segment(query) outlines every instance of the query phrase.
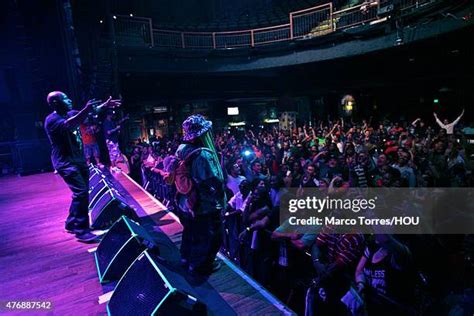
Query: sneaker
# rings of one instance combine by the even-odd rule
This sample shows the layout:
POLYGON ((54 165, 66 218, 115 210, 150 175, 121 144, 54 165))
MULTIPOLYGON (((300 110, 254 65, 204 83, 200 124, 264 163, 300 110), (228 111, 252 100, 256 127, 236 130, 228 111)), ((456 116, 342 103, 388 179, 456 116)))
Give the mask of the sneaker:
POLYGON ((89 232, 87 232, 80 234, 76 234, 76 237, 79 242, 89 243, 96 242, 100 241, 100 236, 98 236, 89 232))
POLYGON ((80 232, 80 231, 73 229, 71 229, 65 228, 64 231, 70 234, 79 234, 80 232))
POLYGON ((109 231, 107 230, 93 230, 87 229, 89 230, 79 229, 70 229, 66 228, 63 230, 67 233, 72 234, 81 235, 84 233, 89 232, 97 236, 100 236, 109 231))
POLYGON ((66 232, 72 234, 80 235, 82 234, 90 231, 90 229, 86 228, 80 228, 82 229, 76 228, 70 228, 66 226, 64 230, 66 232))

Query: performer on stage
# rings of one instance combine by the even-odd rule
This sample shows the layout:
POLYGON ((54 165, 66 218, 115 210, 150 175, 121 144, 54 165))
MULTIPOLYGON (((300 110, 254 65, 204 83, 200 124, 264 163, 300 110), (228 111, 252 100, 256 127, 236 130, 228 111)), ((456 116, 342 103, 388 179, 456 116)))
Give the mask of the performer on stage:
POLYGON ((107 101, 101 104, 101 101, 93 99, 88 101, 86 105, 79 111, 72 110, 72 102, 65 93, 58 91, 53 91, 47 95, 47 102, 53 111, 45 120, 45 129, 52 147, 52 163, 54 168, 67 184, 73 193, 72 201, 65 227, 66 231, 75 234, 78 241, 85 242, 92 242, 98 237, 90 232, 88 213, 89 196, 88 192, 89 188, 89 170, 84 157, 83 148, 79 128, 80 124, 84 121, 90 112, 94 110, 99 111, 106 108, 113 108, 121 105, 121 100, 112 100, 111 96, 107 101))
POLYGON ((223 237, 223 230, 220 215, 226 204, 226 199, 224 189, 224 177, 214 145, 214 141, 211 131, 212 123, 200 115, 192 115, 185 120, 182 125, 184 134, 183 139, 185 143, 180 145, 175 155, 180 162, 181 167, 177 167, 175 181, 179 193, 187 175, 192 183, 192 189, 186 194, 178 194, 177 202, 181 212, 180 217, 183 227, 183 231, 181 248, 182 264, 188 267, 189 273, 193 276, 205 276, 220 268, 220 264, 213 262, 220 247, 223 237))
POLYGON ((119 147, 119 134, 121 127, 121 125, 114 122, 114 111, 109 111, 106 116, 106 118, 103 123, 103 127, 104 131, 111 164, 111 171, 118 171, 117 166, 118 161, 122 159, 122 154, 119 147))
POLYGON ((100 169, 104 167, 100 160, 100 151, 96 136, 99 130, 98 124, 93 123, 89 116, 84 122, 80 124, 80 132, 82 137, 83 149, 85 154, 86 162, 90 166, 94 160, 93 164, 97 165, 100 169))

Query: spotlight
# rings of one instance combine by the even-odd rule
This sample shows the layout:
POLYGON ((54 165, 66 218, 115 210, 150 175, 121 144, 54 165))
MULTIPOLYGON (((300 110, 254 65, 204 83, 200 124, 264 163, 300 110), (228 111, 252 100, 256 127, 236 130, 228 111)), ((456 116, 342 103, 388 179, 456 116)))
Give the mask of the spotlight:
POLYGON ((117 18, 114 14, 113 19, 115 19, 116 21, 117 18))
POLYGON ((103 20, 100 20, 99 23, 102 24, 103 22, 103 20))
POLYGON ((133 17, 133 15, 134 14, 130 13, 130 17, 133 17))
POLYGON ((244 153, 245 156, 247 157, 251 155, 251 152, 249 150, 245 150, 244 153))

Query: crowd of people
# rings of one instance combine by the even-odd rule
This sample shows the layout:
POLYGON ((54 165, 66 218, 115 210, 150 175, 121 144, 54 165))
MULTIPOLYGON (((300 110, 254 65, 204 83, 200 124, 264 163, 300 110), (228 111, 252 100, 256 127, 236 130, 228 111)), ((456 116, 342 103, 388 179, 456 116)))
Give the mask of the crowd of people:
MULTIPOLYGON (((473 186, 471 149, 468 141, 459 127, 464 111, 454 122, 442 121, 435 115, 431 122, 418 118, 412 122, 363 120, 358 122, 348 119, 329 119, 301 125, 289 130, 280 130, 275 127, 215 131, 215 145, 225 174, 227 207, 221 214, 225 230, 222 250, 248 273, 274 293, 297 312, 306 315, 362 315, 367 312, 371 315, 410 315, 429 314, 430 309, 447 308, 441 298, 449 298, 458 311, 472 308, 472 292, 467 285, 473 275, 466 275, 466 265, 473 247, 472 237, 468 235, 446 236, 442 235, 398 236, 387 235, 335 234, 329 226, 311 234, 288 233, 279 221, 280 198, 291 188, 399 187, 469 187, 473 186)), ((173 186, 162 181, 167 172, 167 160, 173 156, 180 143, 179 134, 169 138, 161 138, 148 143, 139 143, 128 149, 131 176, 159 197, 167 200, 173 208, 173 186)))

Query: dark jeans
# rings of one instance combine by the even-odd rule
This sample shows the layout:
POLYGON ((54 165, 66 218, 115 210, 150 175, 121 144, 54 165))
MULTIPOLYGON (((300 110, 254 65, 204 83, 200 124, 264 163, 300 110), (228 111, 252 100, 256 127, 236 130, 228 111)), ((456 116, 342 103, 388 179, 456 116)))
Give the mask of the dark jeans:
POLYGON ((56 169, 61 177, 62 177, 73 193, 72 200, 69 210, 69 215, 66 221, 66 229, 77 231, 79 234, 84 231, 84 232, 89 230, 88 204, 89 204, 89 170, 86 164, 81 165, 69 165, 65 167, 56 169))
POLYGON ((182 258, 188 261, 190 270, 194 271, 198 273, 206 274, 211 272, 212 264, 221 245, 223 236, 223 229, 220 214, 217 210, 214 214, 204 215, 199 215, 194 218, 190 218, 185 216, 181 216, 181 221, 183 228, 181 247, 180 251, 182 258))

